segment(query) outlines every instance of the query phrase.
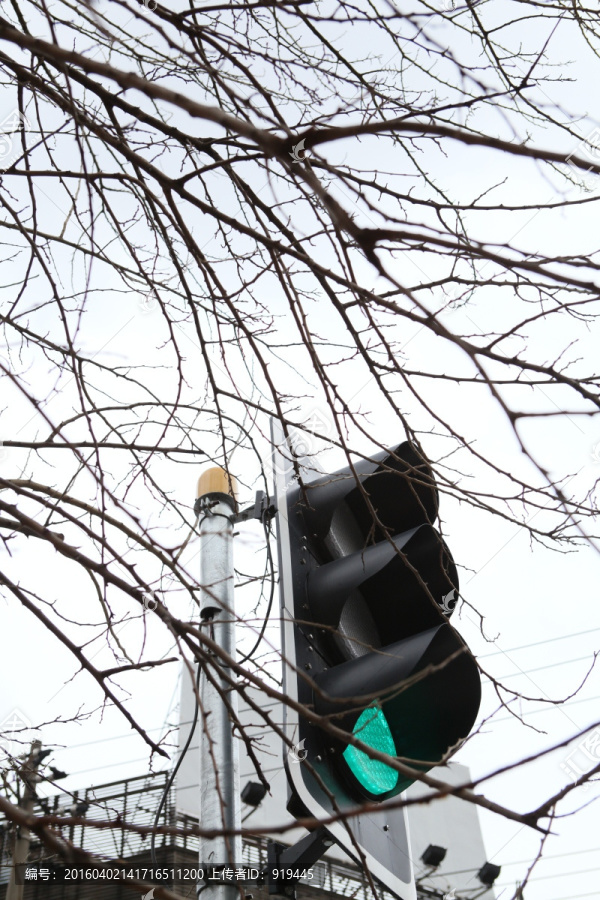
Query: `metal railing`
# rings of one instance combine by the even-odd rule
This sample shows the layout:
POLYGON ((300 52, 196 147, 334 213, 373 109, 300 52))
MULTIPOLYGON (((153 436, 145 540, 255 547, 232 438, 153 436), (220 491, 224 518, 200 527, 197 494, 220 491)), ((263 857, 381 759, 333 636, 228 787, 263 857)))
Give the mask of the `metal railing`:
MULTIPOLYGON (((73 815, 72 807, 83 802, 89 805, 85 816, 91 820, 114 822, 114 827, 99 829, 87 824, 65 826, 59 831, 72 843, 102 860, 125 860, 150 858, 150 835, 127 830, 127 824, 151 828, 170 773, 160 772, 88 788, 73 795, 60 794, 37 803, 35 815, 52 814, 73 815)), ((373 891, 365 874, 357 866, 324 859, 313 865, 313 880, 300 882, 299 897, 313 897, 322 892, 355 900, 373 900, 373 891)), ((191 832, 198 826, 198 818, 177 811, 175 803, 176 790, 172 787, 165 802, 160 824, 178 828, 178 834, 157 835, 156 850, 161 866, 175 854, 188 865, 197 863, 199 849, 199 837, 191 832)), ((248 836, 243 839, 243 865, 267 867, 267 837, 248 836)), ((0 818, 0 860, 5 867, 9 865, 13 830, 11 824, 0 818)), ((30 860, 35 863, 48 859, 45 850, 34 837, 31 845, 30 860)), ((420 898, 442 898, 443 894, 424 889, 419 892, 420 898)), ((3 884, 8 880, 8 869, 4 868, 0 880, 0 900, 4 894, 3 884)), ((379 888, 377 900, 392 900, 391 895, 379 888)), ((36 892, 26 895, 36 898, 36 892)))

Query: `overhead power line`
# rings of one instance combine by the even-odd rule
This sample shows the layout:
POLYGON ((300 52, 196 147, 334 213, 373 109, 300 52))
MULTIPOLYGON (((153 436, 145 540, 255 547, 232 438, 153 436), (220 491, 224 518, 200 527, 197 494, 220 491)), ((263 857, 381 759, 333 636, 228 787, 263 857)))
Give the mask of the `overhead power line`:
MULTIPOLYGON (((567 853, 549 854, 544 854, 536 865, 540 865, 544 862, 556 859, 563 858, 590 853, 600 853, 600 847, 594 847, 586 849, 566 852, 567 853)), ((429 878, 439 877, 446 878, 451 876, 467 874, 477 871, 477 867, 461 870, 445 871, 441 873, 432 873, 429 878)), ((518 865, 530 865, 533 859, 531 858, 508 862, 502 862, 502 868, 518 865)))
MULTIPOLYGON (((551 668, 554 669, 566 665, 587 660, 591 663, 590 654, 587 655, 559 662, 555 662, 542 666, 512 673, 507 673, 500 676, 496 676, 496 680, 499 681, 507 680, 509 678, 530 674, 551 668)), ((486 683, 492 683, 489 679, 486 683)))
POLYGON ((565 635, 559 635, 553 638, 550 638, 524 645, 507 649, 508 650, 499 649, 487 654, 479 655, 477 659, 482 659, 501 654, 507 654, 532 647, 539 646, 550 643, 571 638, 589 634, 600 631, 600 625, 599 627, 565 635))
MULTIPOLYGON (((528 879, 528 883, 533 884, 537 883, 539 881, 564 877, 574 878, 584 874, 597 873, 598 871, 598 867, 588 869, 568 872, 554 873, 540 876, 534 875, 528 879)), ((495 887, 500 887, 511 886, 515 881, 506 881, 508 882, 495 883, 495 887)))
POLYGON ((580 900, 580 898, 594 897, 598 899, 598 892, 597 890, 590 893, 580 894, 575 895, 571 894, 570 895, 557 898, 552 898, 552 900, 580 900))

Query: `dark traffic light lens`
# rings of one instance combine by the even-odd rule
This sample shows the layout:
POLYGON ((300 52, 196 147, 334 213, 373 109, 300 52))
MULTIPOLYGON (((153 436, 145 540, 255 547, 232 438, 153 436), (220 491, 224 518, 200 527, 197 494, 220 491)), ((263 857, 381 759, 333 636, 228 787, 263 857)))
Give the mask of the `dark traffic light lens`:
MULTIPOLYGON (((343 754, 345 760, 355 778, 368 792, 374 795, 378 795, 386 793, 394 788, 398 782, 399 776, 398 772, 380 761, 371 759, 366 753, 349 744, 343 754)), ((370 707, 363 711, 357 720, 353 729, 353 734, 361 741, 374 749, 392 756, 396 756, 396 750, 390 727, 382 710, 377 707, 370 707)))

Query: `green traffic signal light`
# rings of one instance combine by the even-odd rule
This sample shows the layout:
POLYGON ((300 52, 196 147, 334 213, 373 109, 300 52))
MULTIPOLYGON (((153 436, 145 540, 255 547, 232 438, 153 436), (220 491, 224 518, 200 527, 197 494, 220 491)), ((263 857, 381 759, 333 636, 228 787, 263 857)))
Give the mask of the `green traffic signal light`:
MULTIPOLYGON (((396 787, 399 777, 398 772, 380 761, 372 759, 363 751, 349 744, 342 754, 354 777, 370 793, 376 795, 387 793, 396 787)), ((374 749, 392 756, 396 755, 395 743, 387 720, 382 710, 378 707, 369 707, 363 711, 357 720, 352 733, 365 744, 374 749)))
MULTIPOLYGON (((340 664, 325 669, 315 677, 314 709, 318 713, 332 718, 338 727, 352 734, 369 747, 409 762, 412 768, 425 772, 444 759, 449 749, 457 746, 471 730, 480 703, 481 687, 477 666, 463 640, 448 622, 340 664)), ((355 795, 377 800, 387 800, 406 789, 415 779, 375 760, 345 741, 332 738, 329 758, 355 795)))

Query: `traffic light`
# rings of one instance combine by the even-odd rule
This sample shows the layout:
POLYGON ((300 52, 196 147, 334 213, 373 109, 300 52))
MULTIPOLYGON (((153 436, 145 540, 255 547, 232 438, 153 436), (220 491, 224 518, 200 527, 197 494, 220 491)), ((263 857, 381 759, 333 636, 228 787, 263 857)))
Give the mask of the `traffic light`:
POLYGON ((481 688, 477 666, 465 644, 449 622, 459 589, 457 570, 450 551, 433 525, 438 515, 439 496, 431 468, 413 444, 405 443, 334 473, 302 478, 303 487, 290 475, 289 450, 275 452, 277 522, 279 551, 285 693, 322 717, 339 731, 333 734, 317 726, 290 707, 286 707, 286 738, 303 752, 288 755, 286 769, 291 792, 289 808, 294 815, 322 817, 349 810, 368 802, 382 805, 375 813, 370 811, 327 826, 330 835, 402 900, 416 898, 404 811, 386 808, 386 802, 407 788, 414 780, 366 752, 356 742, 425 772, 438 763, 470 733, 479 708, 481 688))

